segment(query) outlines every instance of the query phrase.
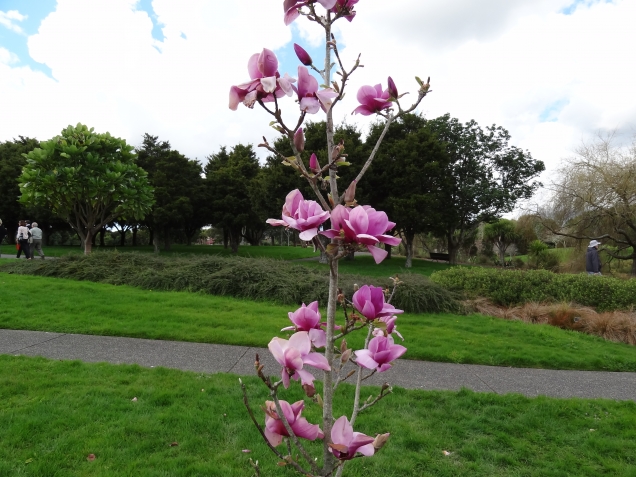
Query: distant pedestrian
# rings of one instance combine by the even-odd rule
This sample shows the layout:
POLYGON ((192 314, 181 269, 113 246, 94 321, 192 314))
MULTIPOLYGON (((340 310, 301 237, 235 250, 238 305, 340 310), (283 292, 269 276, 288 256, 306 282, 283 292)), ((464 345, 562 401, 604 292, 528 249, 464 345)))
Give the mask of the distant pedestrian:
POLYGON ((589 275, 601 275, 601 265, 599 256, 598 251, 598 247, 601 243, 595 240, 591 240, 589 244, 587 249, 586 256, 586 270, 589 275))
POLYGON ((0 220, 0 256, 1 254, 1 246, 4 239, 7 234, 7 230, 5 226, 3 224, 1 218, 0 220))
POLYGON ((33 241, 31 250, 30 250, 32 258, 35 255, 34 250, 38 252, 39 256, 43 259, 45 259, 45 256, 42 250, 42 246, 43 232, 38 226, 37 222, 33 222, 31 225, 31 229, 32 241, 33 241))
POLYGON ((31 260, 30 251, 29 239, 30 231, 26 226, 26 222, 24 220, 20 220, 16 238, 19 247, 16 259, 17 258, 20 258, 22 252, 24 252, 27 260, 31 260))

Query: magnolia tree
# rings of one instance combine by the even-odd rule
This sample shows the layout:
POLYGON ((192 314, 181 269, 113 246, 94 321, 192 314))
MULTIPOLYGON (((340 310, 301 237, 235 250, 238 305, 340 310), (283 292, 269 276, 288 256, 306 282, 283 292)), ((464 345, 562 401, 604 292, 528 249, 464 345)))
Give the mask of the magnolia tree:
MULTIPOLYGON (((361 66, 359 57, 348 69, 343 62, 332 29, 334 22, 344 19, 354 21, 356 0, 284 0, 284 22, 287 26, 300 17, 320 25, 325 31, 325 59, 322 68, 315 65, 307 52, 295 43, 294 48, 300 63, 296 77, 278 72, 278 61, 274 53, 266 48, 248 60, 249 81, 230 88, 229 109, 236 110, 241 103, 250 109, 257 105, 272 115, 271 126, 289 138, 294 156, 286 157, 269 144, 265 137, 260 145, 280 157, 283 163, 292 167, 307 179, 318 200, 306 200, 298 190, 291 191, 285 199, 281 219, 268 219, 269 224, 299 230, 301 239, 312 242, 327 255, 330 270, 327 321, 323 323, 317 301, 288 314, 293 325, 282 329, 294 332, 288 339, 274 337, 267 347, 282 369, 276 377, 265 376, 263 364, 256 358, 257 374, 269 389, 271 400, 264 403, 265 425, 253 415, 244 384, 244 401, 252 419, 267 444, 280 460, 281 465, 291 466, 304 475, 321 476, 342 475, 345 463, 356 457, 371 456, 381 448, 389 437, 388 433, 369 436, 353 430, 358 414, 390 394, 391 388, 385 384, 378 395, 360 402, 361 382, 371 375, 389 370, 392 362, 404 354, 407 348, 394 343, 396 315, 403 312, 389 304, 399 282, 395 277, 393 291, 363 284, 349 300, 338 287, 338 260, 360 248, 366 249, 378 264, 388 255, 379 245, 399 245, 400 239, 386 233, 396 225, 382 212, 355 202, 356 186, 370 165, 392 121, 401 115, 413 111, 429 91, 429 80, 425 83, 416 77, 419 88, 414 103, 404 110, 396 86, 390 76, 386 89, 380 85, 359 87, 357 94, 358 105, 353 114, 380 116, 384 122, 383 131, 358 175, 341 195, 337 181, 337 168, 348 165, 343 142, 334 145, 333 109, 343 98, 352 74, 361 66), (326 143, 328 163, 321 166, 315 154, 311 154, 307 165, 303 162, 304 143, 303 124, 308 114, 315 114, 322 110, 326 115, 326 143), (306 403, 302 400, 291 404, 278 396, 293 381, 298 381, 309 398, 322 407, 322 425, 309 423, 301 414, 306 403), (338 385, 354 375, 356 380, 351 417, 333 415, 333 397, 338 385), (280 104, 284 97, 295 97, 299 107, 298 116, 291 119, 282 117, 280 104), (346 335, 357 330, 367 331, 364 348, 354 351, 347 346, 346 335), (300 439, 323 440, 321 460, 309 453, 300 439), (314 377, 307 367, 323 370, 322 396, 316 393, 314 377), (343 318, 336 324, 337 307, 343 309, 343 318), (321 78, 322 86, 310 72, 309 67, 321 78), (330 220, 331 228, 322 230, 326 220, 330 220), (348 372, 348 361, 357 367, 348 372), (318 234, 326 237, 326 245, 319 239, 318 234), (285 442, 285 451, 278 449, 285 442), (331 77, 335 69, 336 81, 331 77)), ((258 476, 260 472, 257 462, 252 462, 258 476)))

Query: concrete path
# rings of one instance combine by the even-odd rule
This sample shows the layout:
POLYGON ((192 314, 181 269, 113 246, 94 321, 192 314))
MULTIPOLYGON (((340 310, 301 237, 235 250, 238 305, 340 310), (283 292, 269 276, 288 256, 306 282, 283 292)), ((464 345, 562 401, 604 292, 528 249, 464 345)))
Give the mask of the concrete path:
MULTIPOLYGON (((242 375, 254 375, 254 354, 259 354, 267 374, 279 374, 280 368, 267 349, 222 345, 56 333, 12 330, 0 330, 0 354, 39 356, 55 359, 76 360, 99 362, 138 364, 147 367, 163 367, 209 373, 224 372, 242 375)), ((430 390, 458 390, 464 387, 478 392, 519 393, 529 396, 543 395, 557 397, 603 398, 619 400, 636 400, 636 373, 544 370, 540 369, 512 368, 405 360, 398 360, 393 369, 385 373, 376 374, 364 383, 380 385, 385 382, 406 388, 430 390)))

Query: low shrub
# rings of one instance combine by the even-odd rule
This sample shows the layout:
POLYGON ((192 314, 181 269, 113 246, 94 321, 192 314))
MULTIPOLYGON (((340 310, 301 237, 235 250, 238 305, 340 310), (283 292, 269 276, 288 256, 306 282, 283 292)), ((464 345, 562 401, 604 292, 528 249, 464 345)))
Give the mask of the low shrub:
MULTIPOLYGON (((317 300, 326 304, 328 292, 328 276, 326 272, 290 262, 272 259, 190 255, 172 255, 168 256, 133 253, 120 253, 116 252, 97 252, 87 256, 70 254, 54 260, 40 261, 12 261, 0 265, 0 271, 19 274, 54 277, 130 286, 153 290, 195 292, 255 300, 275 302, 286 305, 297 305, 317 300)), ((407 273, 400 277, 402 284, 398 287, 392 303, 398 308, 414 313, 458 312, 463 308, 455 293, 450 292, 421 275, 407 273)), ((341 273, 341 287, 350 298, 355 284, 367 284, 385 287, 393 284, 389 278, 375 278, 341 273)))
POLYGON ((449 290, 463 293, 466 298, 486 297, 498 305, 511 306, 532 302, 573 302, 580 305, 593 307, 601 311, 632 309, 636 304, 636 280, 624 280, 608 277, 591 276, 584 274, 558 274, 545 270, 507 270, 473 267, 457 267, 446 270, 435 272, 430 279, 449 290))

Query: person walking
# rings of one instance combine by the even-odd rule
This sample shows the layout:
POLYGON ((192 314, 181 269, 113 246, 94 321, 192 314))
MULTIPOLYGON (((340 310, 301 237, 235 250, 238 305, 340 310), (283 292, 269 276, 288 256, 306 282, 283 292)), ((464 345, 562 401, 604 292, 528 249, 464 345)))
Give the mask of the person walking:
POLYGON ((588 246, 586 254, 586 270, 589 275, 601 275, 601 265, 599 256, 598 251, 598 247, 601 243, 595 240, 591 240, 588 246))
POLYGON ((7 230, 5 226, 3 224, 1 218, 0 221, 0 255, 1 257, 1 253, 2 243, 4 239, 7 234, 7 230))
POLYGON ((16 238, 18 242, 19 248, 16 258, 20 258, 22 252, 24 251, 26 260, 31 260, 30 252, 29 237, 30 233, 28 228, 26 227, 26 223, 24 220, 20 220, 16 238))
POLYGON ((37 251, 42 260, 46 258, 42 250, 42 246, 43 232, 38 226, 37 222, 33 222, 31 225, 32 247, 30 251, 33 258, 35 254, 33 250, 37 251))

